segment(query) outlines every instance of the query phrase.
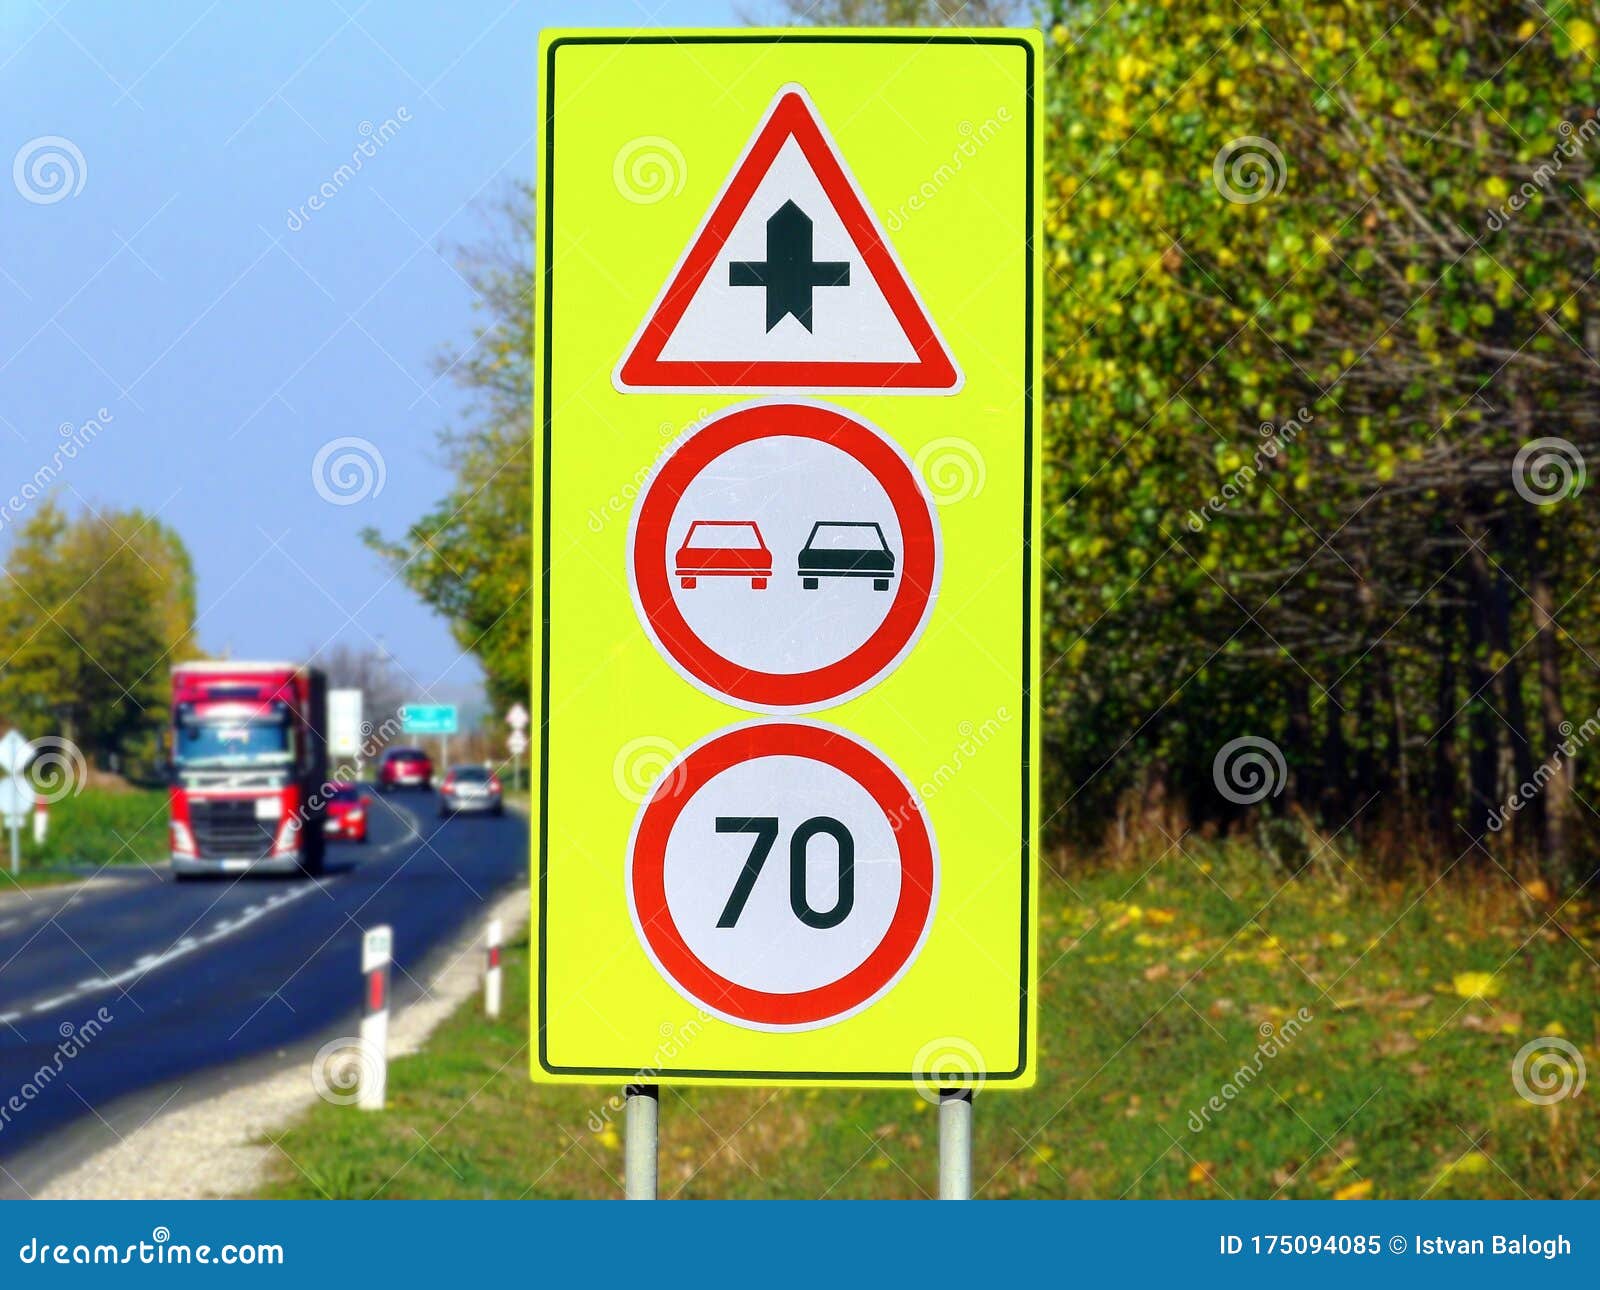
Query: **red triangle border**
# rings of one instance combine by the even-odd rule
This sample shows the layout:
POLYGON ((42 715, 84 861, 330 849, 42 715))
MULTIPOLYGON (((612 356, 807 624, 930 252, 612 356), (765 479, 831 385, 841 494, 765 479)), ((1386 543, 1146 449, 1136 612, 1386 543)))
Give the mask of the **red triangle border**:
POLYGON ((859 194, 803 89, 792 85, 782 89, 614 373, 614 383, 621 392, 692 390, 789 390, 954 393, 962 386, 962 375, 859 194), (661 359, 663 350, 786 141, 792 137, 799 146, 918 357, 908 362, 824 361, 693 361, 661 359))

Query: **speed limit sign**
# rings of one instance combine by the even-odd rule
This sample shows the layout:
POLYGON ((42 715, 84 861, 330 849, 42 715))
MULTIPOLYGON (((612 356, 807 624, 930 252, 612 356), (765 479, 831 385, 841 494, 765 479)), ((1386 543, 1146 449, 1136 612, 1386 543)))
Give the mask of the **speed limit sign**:
POLYGON ((651 959, 687 1000, 734 1024, 764 1030, 800 1030, 824 1026, 856 1013, 886 992, 909 967, 928 930, 937 894, 937 851, 916 793, 878 753, 844 732, 815 723, 757 722, 722 731, 692 748, 664 770, 634 825, 627 886, 634 923, 651 959))
POLYGON ((540 1082, 1025 1087, 1034 1082, 1038 722, 1041 43, 1037 32, 819 32, 546 32, 541 43, 533 616, 535 699, 528 726, 534 788, 531 1075, 540 1082))

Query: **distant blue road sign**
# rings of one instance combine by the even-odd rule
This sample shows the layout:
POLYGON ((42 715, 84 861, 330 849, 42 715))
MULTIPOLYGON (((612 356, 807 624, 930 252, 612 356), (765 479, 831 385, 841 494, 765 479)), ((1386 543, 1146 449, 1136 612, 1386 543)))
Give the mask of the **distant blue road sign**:
POLYGON ((458 733, 456 705, 432 705, 408 704, 401 707, 400 712, 403 732, 412 735, 446 735, 458 733))

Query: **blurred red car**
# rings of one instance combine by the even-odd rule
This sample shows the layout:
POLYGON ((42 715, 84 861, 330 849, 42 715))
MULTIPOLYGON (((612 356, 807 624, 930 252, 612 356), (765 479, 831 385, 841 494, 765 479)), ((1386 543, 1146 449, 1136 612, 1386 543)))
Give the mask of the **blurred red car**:
POLYGON ((764 589, 772 573, 772 554, 754 521, 701 520, 692 522, 684 541, 675 554, 675 575, 684 589, 693 589, 700 577, 715 576, 749 578, 752 589, 764 589))
POLYGON ((327 794, 328 802, 324 830, 326 836, 362 843, 367 841, 367 817, 365 799, 354 785, 346 783, 330 783, 327 794))
POLYGON ((377 780, 380 791, 390 791, 396 788, 431 788, 434 769, 431 760, 425 752, 416 748, 394 748, 385 751, 379 765, 377 780))

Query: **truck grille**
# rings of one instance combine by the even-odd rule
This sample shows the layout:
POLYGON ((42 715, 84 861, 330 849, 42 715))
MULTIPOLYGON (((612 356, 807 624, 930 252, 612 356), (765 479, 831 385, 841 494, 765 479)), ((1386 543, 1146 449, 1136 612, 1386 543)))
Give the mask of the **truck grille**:
POLYGON ((260 858, 270 850, 279 821, 256 818, 254 800, 190 799, 191 828, 200 858, 260 858))

